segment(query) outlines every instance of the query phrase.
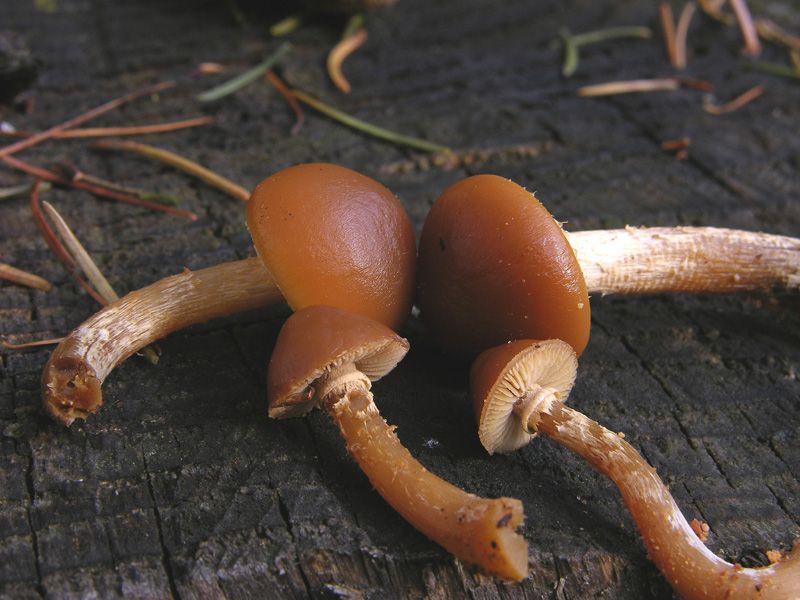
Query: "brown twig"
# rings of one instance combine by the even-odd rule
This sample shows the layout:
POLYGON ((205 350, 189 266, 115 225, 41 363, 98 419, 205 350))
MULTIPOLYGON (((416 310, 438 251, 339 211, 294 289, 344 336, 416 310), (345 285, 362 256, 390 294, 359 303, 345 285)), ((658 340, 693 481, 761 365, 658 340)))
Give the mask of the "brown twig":
POLYGON ((715 105, 708 99, 703 102, 703 109, 711 114, 718 115, 726 114, 738 109, 763 94, 764 90, 762 86, 758 85, 750 89, 726 104, 721 106, 715 105))
POLYGON ((171 207, 141 199, 131 195, 118 192, 109 189, 79 181, 71 181, 52 172, 29 164, 12 156, 2 156, 0 160, 12 167, 46 181, 60 185, 89 192, 94 195, 141 207, 173 214, 187 218, 193 221, 197 220, 197 216, 192 213, 171 207))
POLYGON ((246 202, 250 196, 250 192, 237 184, 198 164, 175 153, 148 145, 126 140, 116 140, 110 139, 96 141, 89 146, 93 149, 132 152, 146 157, 155 159, 170 165, 198 178, 208 184, 241 201, 246 202))
POLYGON ((16 268, 4 263, 0 263, 0 278, 9 281, 46 292, 50 290, 52 286, 48 281, 34 274, 16 268))
POLYGON ((129 195, 146 200, 151 200, 163 204, 174 206, 179 202, 176 198, 162 194, 144 191, 124 186, 93 176, 82 171, 75 165, 65 159, 60 161, 52 167, 53 171, 63 176, 71 181, 80 181, 103 188, 129 195))
POLYGON ((21 344, 11 344, 7 342, 3 341, 3 346, 8 349, 17 350, 22 350, 35 347, 47 345, 52 345, 60 343, 64 338, 62 337, 60 338, 54 338, 30 342, 25 343, 21 344))
POLYGON ((293 96, 291 91, 281 78, 276 75, 273 71, 266 71, 265 76, 276 88, 287 101, 295 113, 296 117, 296 121, 290 131, 291 135, 296 135, 300 130, 304 122, 304 114, 296 98, 293 96))
POLYGON ((42 132, 38 133, 0 149, 0 157, 7 157, 18 151, 32 146, 44 140, 51 138, 57 134, 94 118, 119 106, 142 96, 160 91, 174 86, 175 82, 165 82, 140 89, 113 100, 42 132))
MULTIPOLYGON (((174 131, 208 124, 214 121, 215 117, 210 115, 202 117, 166 123, 127 127, 106 127, 73 129, 57 132, 49 137, 53 139, 59 139, 116 136, 141 135, 174 131)), ((6 132, 0 131, 0 135, 10 137, 16 137, 29 138, 37 134, 19 131, 13 132, 6 132)))

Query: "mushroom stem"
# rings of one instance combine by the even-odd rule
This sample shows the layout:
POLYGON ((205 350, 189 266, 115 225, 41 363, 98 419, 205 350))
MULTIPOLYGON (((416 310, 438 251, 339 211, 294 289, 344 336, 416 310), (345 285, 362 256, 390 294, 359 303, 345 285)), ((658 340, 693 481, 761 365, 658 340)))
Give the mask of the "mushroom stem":
POLYGON ((726 562, 712 553, 700 540, 688 523, 666 487, 656 473, 633 447, 620 437, 579 412, 556 402, 545 405, 538 411, 536 428, 554 440, 577 453, 589 462, 594 469, 610 478, 618 488, 640 531, 650 557, 677 593, 687 600, 704 599, 734 600, 738 599, 783 600, 800 598, 800 545, 782 560, 765 568, 746 568, 726 562))
POLYGON ((267 270, 257 257, 244 260, 226 263, 193 272, 188 270, 132 292, 104 308, 71 332, 55 349, 44 370, 41 384, 44 403, 49 414, 56 420, 66 425, 97 411, 102 403, 101 385, 110 372, 120 363, 139 350, 173 331, 214 318, 263 306, 283 302, 283 297, 267 270))
POLYGON ((533 435, 538 431, 539 417, 540 413, 553 403, 560 402, 559 397, 559 391, 551 387, 543 387, 535 382, 531 382, 522 397, 516 401, 513 407, 513 411, 517 416, 527 431, 533 435))
POLYGON ((359 465, 380 495, 415 528, 465 562, 491 575, 507 580, 522 580, 527 574, 527 543, 516 531, 524 519, 521 501, 511 498, 486 499, 465 492, 434 475, 418 462, 400 442, 394 431, 381 416, 374 402, 367 377, 353 367, 340 371, 334 370, 314 387, 323 395, 322 404, 332 417, 346 441, 348 452, 359 465))
POLYGON ((800 288, 800 239, 783 236, 712 227, 668 227, 638 228, 628 227, 624 229, 589 231, 567 233, 567 237, 579 262, 590 294, 625 294, 675 292, 682 293, 726 293, 789 291, 800 288))

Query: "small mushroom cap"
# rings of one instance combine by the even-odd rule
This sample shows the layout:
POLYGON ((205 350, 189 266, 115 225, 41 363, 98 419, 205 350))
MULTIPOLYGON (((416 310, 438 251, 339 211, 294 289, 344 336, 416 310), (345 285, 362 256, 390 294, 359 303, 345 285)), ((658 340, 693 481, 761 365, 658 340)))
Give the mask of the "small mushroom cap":
POLYGON ((411 309, 415 284, 416 250, 413 228, 401 204, 389 190, 374 180, 348 169, 331 164, 313 163, 290 167, 265 179, 253 191, 246 210, 247 224, 258 254, 272 275, 291 308, 295 310, 314 304, 333 306, 374 319, 396 330, 400 329, 411 309))
POLYGON ((281 329, 269 365, 267 380, 269 415, 274 418, 285 418, 303 415, 312 409, 320 399, 311 385, 327 372, 351 364, 371 381, 375 381, 392 370, 406 354, 409 348, 408 342, 386 326, 372 319, 327 306, 313 305, 299 310, 291 315, 281 329))
POLYGON ((561 339, 571 344, 579 356, 588 342, 590 323, 589 297, 579 263, 560 226, 532 194, 513 182, 495 175, 478 175, 459 181, 443 193, 429 211, 420 237, 418 284, 418 302, 423 316, 440 345, 455 356, 470 360, 484 350, 511 340, 524 339, 561 339))
POLYGON ((523 340, 511 342, 487 350, 476 358, 470 372, 470 385, 473 403, 479 426, 479 435, 481 442, 490 453, 509 453, 527 444, 536 435, 527 428, 527 413, 522 417, 514 412, 515 404, 540 388, 553 388, 557 400, 565 402, 575 382, 577 367, 577 355, 570 345, 560 340, 552 339, 543 341, 533 340, 523 340))

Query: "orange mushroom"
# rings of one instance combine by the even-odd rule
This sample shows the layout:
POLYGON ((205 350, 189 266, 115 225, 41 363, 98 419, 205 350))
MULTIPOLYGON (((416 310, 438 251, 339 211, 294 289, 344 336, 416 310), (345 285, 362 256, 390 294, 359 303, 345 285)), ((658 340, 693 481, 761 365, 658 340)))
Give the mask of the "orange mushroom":
POLYGON ((687 600, 737 600, 741 599, 784 600, 800 598, 800 545, 780 561, 765 568, 746 568, 728 563, 710 551, 701 541, 656 473, 633 447, 618 435, 564 404, 575 377, 578 356, 568 344, 559 340, 520 340, 486 350, 474 361, 470 375, 474 406, 478 420, 480 440, 488 451, 508 453, 526 444, 539 431, 580 455, 596 470, 611 479, 618 488, 641 533, 648 555, 677 593, 687 600))
POLYGON ((418 268, 418 303, 428 326, 446 351, 463 358, 473 358, 483 350, 513 339, 534 338, 556 338, 566 340, 580 354, 588 343, 590 324, 589 297, 579 264, 560 226, 532 194, 502 177, 480 174, 457 182, 443 193, 428 212, 420 240, 418 268))
POLYGON ((416 245, 412 226, 402 206, 389 190, 370 178, 345 168, 329 164, 313 163, 288 168, 267 178, 255 188, 247 205, 247 222, 256 250, 275 280, 289 305, 294 309, 313 304, 329 305, 372 318, 396 330, 401 328, 412 307, 416 266, 416 245))
POLYGON ((443 193, 430 210, 421 234, 419 249, 418 301, 424 318, 443 349, 469 360, 485 349, 513 339, 564 339, 580 354, 588 342, 590 311, 588 297, 592 294, 677 292, 692 293, 714 293, 796 291, 800 285, 800 239, 712 227, 634 228, 566 233, 534 196, 512 181, 493 175, 478 175, 459 181, 443 193))
POLYGON ((410 312, 414 286, 416 249, 412 227, 399 201, 390 191, 371 179, 342 167, 326 164, 309 164, 286 168, 263 181, 254 191, 247 205, 248 226, 260 257, 267 263, 251 258, 169 277, 127 295, 103 309, 70 333, 55 349, 44 370, 41 387, 45 408, 54 419, 66 425, 97 411, 102 403, 101 383, 116 366, 137 351, 173 331, 216 317, 285 301, 294 309, 311 304, 329 304, 370 317, 398 330, 410 312))
POLYGON ((324 407, 338 426, 352 456, 384 499, 418 530, 465 562, 491 575, 508 580, 520 580, 527 575, 527 543, 515 530, 524 521, 521 501, 510 498, 486 499, 467 493, 429 472, 401 444, 394 431, 379 414, 370 389, 371 383, 392 370, 408 351, 408 342, 387 327, 370 319, 327 306, 309 306, 294 313, 284 324, 271 357, 267 380, 270 417, 281 418, 303 415, 316 406, 324 407))

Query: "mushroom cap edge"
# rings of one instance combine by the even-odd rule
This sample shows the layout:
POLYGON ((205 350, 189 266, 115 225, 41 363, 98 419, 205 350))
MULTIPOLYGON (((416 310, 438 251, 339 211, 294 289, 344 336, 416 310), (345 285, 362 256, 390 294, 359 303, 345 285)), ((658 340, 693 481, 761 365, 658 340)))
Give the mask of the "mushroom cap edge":
POLYGON ((314 382, 332 369, 351 363, 371 381, 376 381, 391 371, 407 353, 410 343, 388 327, 372 319, 329 306, 313 305, 298 310, 289 317, 280 332, 270 360, 267 378, 269 416, 275 418, 288 418, 305 414, 315 407, 319 400, 313 386, 314 382))

